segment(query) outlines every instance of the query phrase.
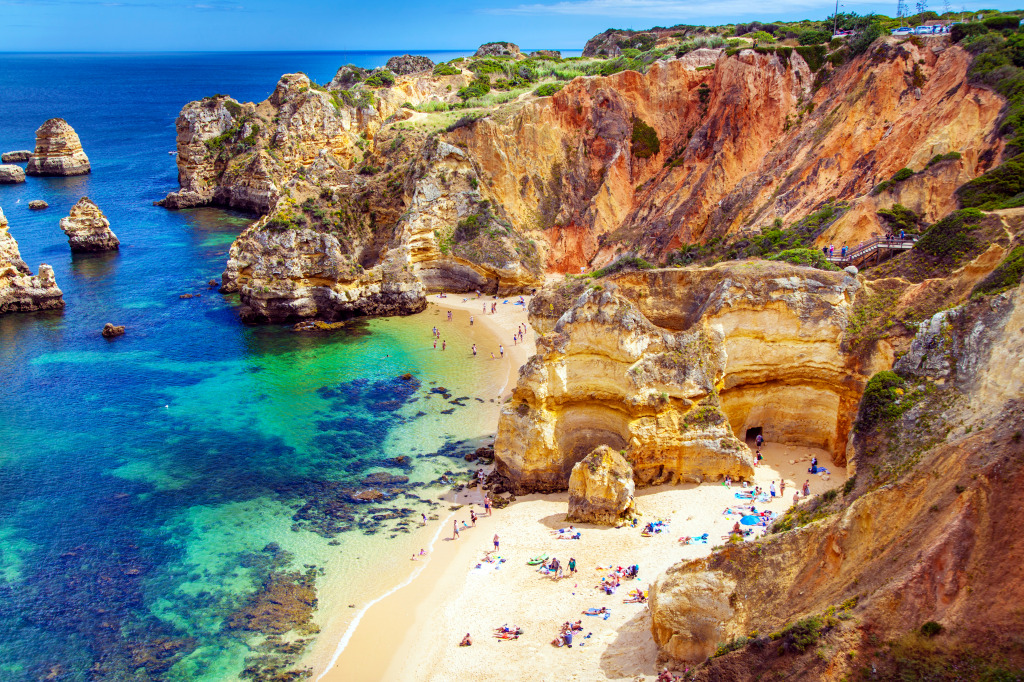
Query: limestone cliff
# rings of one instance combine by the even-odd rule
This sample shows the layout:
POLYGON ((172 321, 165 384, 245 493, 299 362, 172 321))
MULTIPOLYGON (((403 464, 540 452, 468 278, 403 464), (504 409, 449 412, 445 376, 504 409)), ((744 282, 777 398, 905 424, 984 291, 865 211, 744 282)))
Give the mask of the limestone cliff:
POLYGON ((46 121, 36 132, 36 140, 35 151, 29 159, 26 171, 27 175, 46 176, 69 176, 86 174, 91 171, 90 162, 82 147, 79 137, 72 127, 63 119, 56 118, 46 121))
MULTIPOLYGON (((585 289, 537 344, 538 352, 522 369, 513 397, 502 410, 495 447, 497 469, 516 491, 565 489, 572 466, 599 444, 626 451, 637 485, 751 477, 751 453, 742 443, 750 429, 758 429, 767 439, 830 449, 837 464, 844 463, 851 418, 864 383, 855 358, 844 353, 840 344, 859 283, 847 274, 802 268, 780 263, 744 262, 701 268, 638 271, 611 276, 585 289)), ((537 308, 531 308, 531 324, 543 327, 537 308)))
POLYGON ((798 508, 775 525, 775 533, 762 540, 724 549, 706 558, 677 565, 658 580, 650 594, 653 634, 666 660, 680 663, 717 655, 694 672, 694 680, 751 679, 778 671, 796 679, 844 679, 870 660, 882 679, 897 679, 926 656, 936 672, 950 660, 969 679, 977 679, 972 667, 980 660, 994 670, 1001 665, 1024 665, 1018 643, 1021 631, 1015 596, 1024 593, 1024 573, 1014 569, 1024 558, 1015 530, 1024 519, 1016 500, 1024 478, 1024 443, 1021 438, 1024 397, 1024 286, 976 301, 924 323, 908 354, 896 364, 896 373, 883 373, 871 381, 860 408, 852 458, 858 473, 840 496, 829 495, 798 508), (849 654, 833 657, 811 654, 836 648, 849 654))
POLYGON ((120 242, 111 229, 109 221, 96 204, 87 197, 82 197, 72 208, 68 216, 61 219, 60 224, 61 230, 67 235, 71 251, 77 253, 85 253, 118 250, 120 242))
POLYGON ((569 482, 568 521, 613 525, 624 519, 634 515, 634 485, 632 468, 622 455, 605 445, 601 445, 573 467, 569 482))
POLYGON ((64 307, 63 294, 56 284, 52 268, 45 264, 40 266, 38 276, 33 276, 27 265, 21 258, 17 243, 10 233, 7 219, 0 209, 0 314, 12 312, 29 312, 39 310, 61 309, 64 307))

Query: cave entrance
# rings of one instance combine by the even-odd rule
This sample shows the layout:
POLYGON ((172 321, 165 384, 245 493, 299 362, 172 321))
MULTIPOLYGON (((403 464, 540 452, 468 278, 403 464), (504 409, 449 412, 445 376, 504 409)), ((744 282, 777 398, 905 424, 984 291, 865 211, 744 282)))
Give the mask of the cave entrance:
POLYGON ((762 427, 753 427, 747 429, 745 435, 745 441, 750 442, 755 441, 757 437, 762 435, 762 427))

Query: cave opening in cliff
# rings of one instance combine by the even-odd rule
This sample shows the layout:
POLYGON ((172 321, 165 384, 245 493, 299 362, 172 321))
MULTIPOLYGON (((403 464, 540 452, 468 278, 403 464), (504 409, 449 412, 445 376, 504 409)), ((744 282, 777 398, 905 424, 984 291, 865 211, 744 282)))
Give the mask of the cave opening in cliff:
POLYGON ((753 427, 747 429, 745 435, 745 441, 750 442, 756 440, 757 436, 762 435, 762 427, 753 427))

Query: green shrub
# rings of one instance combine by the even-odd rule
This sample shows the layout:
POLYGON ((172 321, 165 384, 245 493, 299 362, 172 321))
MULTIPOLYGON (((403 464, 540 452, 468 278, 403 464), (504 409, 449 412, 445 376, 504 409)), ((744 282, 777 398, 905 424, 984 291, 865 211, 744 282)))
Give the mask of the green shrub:
POLYGON ((634 156, 640 158, 650 158, 660 152, 660 141, 654 128, 653 128, 637 117, 632 117, 632 132, 631 139, 632 145, 631 149, 634 156))
POLYGON ((914 175, 914 171, 908 168, 904 167, 895 173, 891 179, 894 182, 900 182, 909 178, 914 175))
POLYGON ((545 83, 534 90, 535 96, 544 97, 550 96, 561 90, 565 86, 561 83, 545 83))
POLYGON ((375 72, 364 81, 366 86, 374 88, 389 87, 395 83, 396 77, 394 73, 387 69, 382 69, 382 70, 375 72))
POLYGON ((830 31, 822 30, 812 30, 801 31, 798 35, 798 42, 803 46, 817 45, 827 43, 831 40, 832 35, 830 31))
POLYGON ((776 42, 774 36, 764 31, 756 31, 744 35, 743 37, 759 42, 772 43, 776 42))
POLYGON ((1017 30, 1020 24, 1020 17, 1004 14, 997 15, 986 17, 982 22, 988 29, 996 31, 1001 31, 1006 29, 1017 30))
POLYGON ((626 269, 650 269, 654 267, 653 265, 641 257, 633 255, 628 255, 622 257, 605 267, 594 271, 590 276, 594 278, 600 278, 620 271, 626 269))
POLYGON ((939 634, 944 629, 937 621, 926 621, 921 627, 919 632, 926 637, 931 638, 939 634))
POLYGON ((808 65, 812 72, 816 72, 824 65, 827 48, 823 45, 818 44, 814 45, 803 45, 794 49, 804 60, 808 65))
POLYGON ((782 251, 769 257, 768 260, 775 261, 783 261, 798 265, 808 266, 824 270, 838 270, 839 268, 829 262, 826 258, 823 252, 817 249, 805 248, 796 248, 782 251))
POLYGON ((875 374, 869 381, 862 396, 855 426, 855 431, 866 432, 882 421, 892 422, 902 414, 899 405, 899 401, 904 392, 905 386, 904 380, 893 372, 887 370, 875 374))
POLYGON ((1012 249, 1000 265, 983 280, 977 284, 971 295, 998 294, 1018 286, 1021 282, 1024 275, 1024 245, 1019 245, 1012 249))
POLYGON ((977 245, 970 233, 985 216, 980 210, 972 208, 954 211, 927 229, 923 235, 915 244, 914 249, 930 255, 953 267, 977 245))
POLYGON ((439 63, 434 68, 432 72, 434 76, 440 76, 457 75, 461 73, 461 69, 446 63, 439 63))
POLYGON ((951 26, 950 35, 951 41, 955 44, 968 37, 982 35, 988 32, 989 28, 982 23, 956 23, 951 26))
POLYGON ((929 168, 938 163, 954 160, 958 160, 962 158, 962 155, 958 152, 955 151, 933 156, 928 162, 927 167, 929 168))
POLYGON ((900 204, 895 204, 888 209, 879 209, 876 214, 892 227, 893 231, 903 230, 909 232, 916 232, 921 220, 914 212, 900 204))
POLYGON ((476 238, 479 234, 481 229, 487 225, 487 216, 477 214, 469 216, 458 222, 452 236, 453 240, 460 242, 470 241, 476 238))
POLYGON ((1000 207, 1000 204, 1024 191, 1024 154, 1019 154, 1009 159, 999 166, 968 182, 956 190, 957 197, 962 205, 966 207, 976 207, 986 210, 993 210, 1000 207))
POLYGON ((849 41, 848 45, 851 56, 855 57, 866 52, 876 39, 883 35, 884 30, 880 23, 874 22, 863 28, 849 41))
POLYGON ((464 87, 459 89, 457 93, 458 97, 464 101, 485 95, 490 92, 491 86, 489 79, 485 78, 477 77, 471 83, 464 87))

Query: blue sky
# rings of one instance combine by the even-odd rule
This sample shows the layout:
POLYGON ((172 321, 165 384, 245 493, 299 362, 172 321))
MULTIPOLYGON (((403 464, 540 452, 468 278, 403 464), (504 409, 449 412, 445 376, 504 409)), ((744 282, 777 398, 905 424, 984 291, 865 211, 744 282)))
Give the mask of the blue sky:
MULTIPOLYGON (((823 18, 832 12, 835 4, 796 0, 776 0, 770 3, 747 0, 682 1, 678 0, 437 0, 429 3, 394 0, 201 0, 0 0, 0 32, 3 36, 2 51, 167 51, 190 50, 366 50, 467 49, 492 40, 510 40, 525 48, 581 49, 587 38, 607 28, 645 28, 655 25, 724 23, 736 21, 813 18, 823 18)), ((843 3, 844 11, 895 13, 896 3, 848 2, 843 3)), ((965 4, 951 0, 952 9, 991 7, 1011 10, 1015 5, 992 2, 965 4)), ((930 8, 942 11, 942 0, 930 0, 930 8)))

